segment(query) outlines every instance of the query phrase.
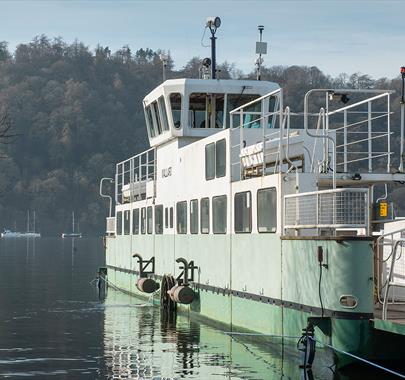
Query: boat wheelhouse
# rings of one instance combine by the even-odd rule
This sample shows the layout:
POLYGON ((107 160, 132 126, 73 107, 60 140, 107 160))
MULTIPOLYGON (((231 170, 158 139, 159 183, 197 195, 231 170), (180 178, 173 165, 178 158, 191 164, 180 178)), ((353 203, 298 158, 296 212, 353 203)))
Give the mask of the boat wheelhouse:
POLYGON ((404 342, 404 314, 393 291, 403 284, 397 280, 405 274, 397 259, 401 255, 403 226, 397 230, 384 230, 384 225, 395 222, 391 204, 383 197, 377 198, 375 194, 387 185, 405 181, 405 173, 392 171, 390 90, 313 89, 304 97, 304 112, 295 113, 283 104, 283 91, 277 84, 263 81, 231 80, 176 79, 166 81, 145 97, 143 104, 151 149, 116 164, 114 210, 107 219, 106 254, 108 281, 118 288, 140 296, 154 292, 156 301, 166 310, 175 307, 230 326, 269 334, 296 335, 309 323, 315 327, 318 338, 338 348, 370 358, 391 359, 398 357, 398 346, 404 342), (387 338, 392 344, 382 349, 377 344, 387 338), (390 319, 390 309, 396 320, 390 319))

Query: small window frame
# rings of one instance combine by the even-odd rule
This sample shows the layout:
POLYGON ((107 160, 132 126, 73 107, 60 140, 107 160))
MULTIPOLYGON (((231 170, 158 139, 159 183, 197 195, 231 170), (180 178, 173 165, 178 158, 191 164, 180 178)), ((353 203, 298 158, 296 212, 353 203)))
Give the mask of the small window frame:
POLYGON ((273 233, 273 234, 277 233, 278 225, 278 216, 277 214, 278 210, 277 188, 273 186, 269 187, 258 189, 256 195, 256 211, 257 229, 258 233, 273 233), (275 220, 275 230, 271 231, 260 231, 259 214, 260 209, 259 208, 259 193, 268 190, 270 190, 275 192, 276 201, 275 220))
POLYGON ((187 221, 188 217, 187 210, 187 201, 181 201, 176 203, 176 230, 177 234, 187 234, 188 229, 188 225, 187 221), (180 227, 179 221, 180 219, 179 217, 180 213, 179 211, 180 207, 185 207, 184 214, 185 219, 184 222, 184 229, 180 229, 179 227, 180 227))
POLYGON ((227 234, 228 228, 227 229, 228 219, 228 198, 226 194, 222 194, 224 195, 214 196, 212 199, 212 230, 214 234, 227 234), (215 227, 215 212, 216 208, 214 206, 214 202, 215 202, 221 198, 225 198, 225 222, 224 227, 225 225, 225 229, 223 232, 222 230, 218 232, 215 227))
POLYGON ((199 204, 198 199, 192 199, 190 202, 190 212, 189 210, 190 216, 190 234, 198 234, 199 230, 199 204), (197 214, 193 220, 194 216, 193 214, 197 214))
POLYGON ((239 192, 235 193, 234 198, 234 230, 235 234, 250 234, 252 231, 252 196, 251 191, 241 191, 243 192, 239 192), (249 217, 248 221, 249 225, 249 229, 248 231, 238 230, 236 229, 236 225, 237 205, 237 197, 241 195, 245 195, 245 193, 248 197, 248 201, 250 206, 248 207, 249 213, 249 217))
POLYGON ((147 234, 153 234, 153 222, 154 224, 153 215, 153 208, 152 206, 148 206, 146 212, 146 218, 147 230, 147 234))
POLYGON ((164 224, 164 219, 163 221, 164 216, 163 205, 156 205, 154 209, 154 227, 155 233, 156 235, 160 235, 163 234, 164 224), (160 227, 158 223, 158 222, 160 218, 161 225, 160 223, 160 227), (160 212, 160 216, 159 218, 159 214, 160 212))
POLYGON ((210 232, 210 201, 209 197, 205 197, 200 199, 200 230, 201 234, 209 234, 210 232), (208 221, 207 231, 203 230, 203 224, 204 212, 203 214, 202 209, 204 206, 205 202, 207 202, 208 208, 207 223, 208 221))
POLYGON ((140 232, 140 221, 139 223, 140 212, 139 208, 135 208, 133 209, 132 210, 132 235, 138 235, 140 232))

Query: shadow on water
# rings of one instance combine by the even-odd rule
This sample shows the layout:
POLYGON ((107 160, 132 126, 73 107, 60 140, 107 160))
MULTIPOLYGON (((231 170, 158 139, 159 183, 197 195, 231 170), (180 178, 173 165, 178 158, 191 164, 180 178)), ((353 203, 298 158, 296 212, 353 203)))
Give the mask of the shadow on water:
POLYGON ((336 374, 322 361, 321 357, 331 357, 331 353, 326 352, 316 357, 313 372, 304 374, 298 367, 300 361, 295 340, 276 338, 257 338, 238 336, 231 337, 219 329, 196 321, 183 313, 169 319, 160 313, 160 309, 145 301, 134 298, 110 288, 100 296, 94 280, 97 269, 105 264, 101 239, 42 239, 16 239, 0 240, 0 378, 13 379, 27 378, 44 379, 50 378, 61 379, 225 379, 390 379, 385 374, 363 366, 357 366, 336 374))

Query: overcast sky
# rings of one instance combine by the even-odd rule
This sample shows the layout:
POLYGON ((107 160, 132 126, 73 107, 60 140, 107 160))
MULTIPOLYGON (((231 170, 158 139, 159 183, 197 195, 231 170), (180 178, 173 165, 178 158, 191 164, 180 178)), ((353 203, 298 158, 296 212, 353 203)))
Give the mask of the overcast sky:
MULTIPOLYGON (((76 38, 93 48, 99 43, 114 50, 127 44, 134 50, 142 47, 170 50, 177 68, 181 67, 193 56, 210 56, 209 48, 201 46, 206 16, 221 16, 222 24, 217 33, 217 55, 219 63, 225 60, 233 63, 245 73, 253 70, 255 42, 258 38, 257 25, 265 25, 264 39, 269 45, 268 53, 265 57, 265 65, 315 65, 327 74, 336 75, 342 72, 352 73, 357 72, 367 73, 375 77, 393 77, 398 75, 400 66, 405 65, 405 0, 391 1, 386 0, 362 1, 347 0, 299 1, 251 1, 247 0, 219 1, 190 0, 142 1, 99 1, 95 0, 47 1, 0 1, 0 40, 8 41, 11 51, 20 43, 29 41, 36 35, 45 34, 51 37, 61 36, 70 43, 76 38)), ((205 37, 205 45, 209 43, 208 32, 205 37)))

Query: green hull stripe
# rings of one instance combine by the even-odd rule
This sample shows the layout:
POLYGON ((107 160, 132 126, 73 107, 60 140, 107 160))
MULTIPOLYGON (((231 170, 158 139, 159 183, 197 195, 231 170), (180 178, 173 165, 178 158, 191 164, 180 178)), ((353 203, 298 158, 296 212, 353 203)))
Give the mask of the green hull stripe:
MULTIPOLYGON (((268 304, 272 304, 277 306, 284 307, 309 313, 320 315, 322 311, 320 307, 310 306, 294 302, 287 301, 251 293, 227 289, 193 282, 192 284, 195 289, 200 289, 213 292, 213 293, 237 297, 251 300, 268 304)), ((365 313, 347 312, 324 309, 324 317, 331 317, 339 319, 364 320, 369 320, 373 318, 373 313, 365 313)), ((126 273, 129 273, 139 275, 138 271, 116 267, 115 266, 107 265, 108 268, 126 273)), ((155 274, 151 276, 160 280, 163 276, 155 274)))

